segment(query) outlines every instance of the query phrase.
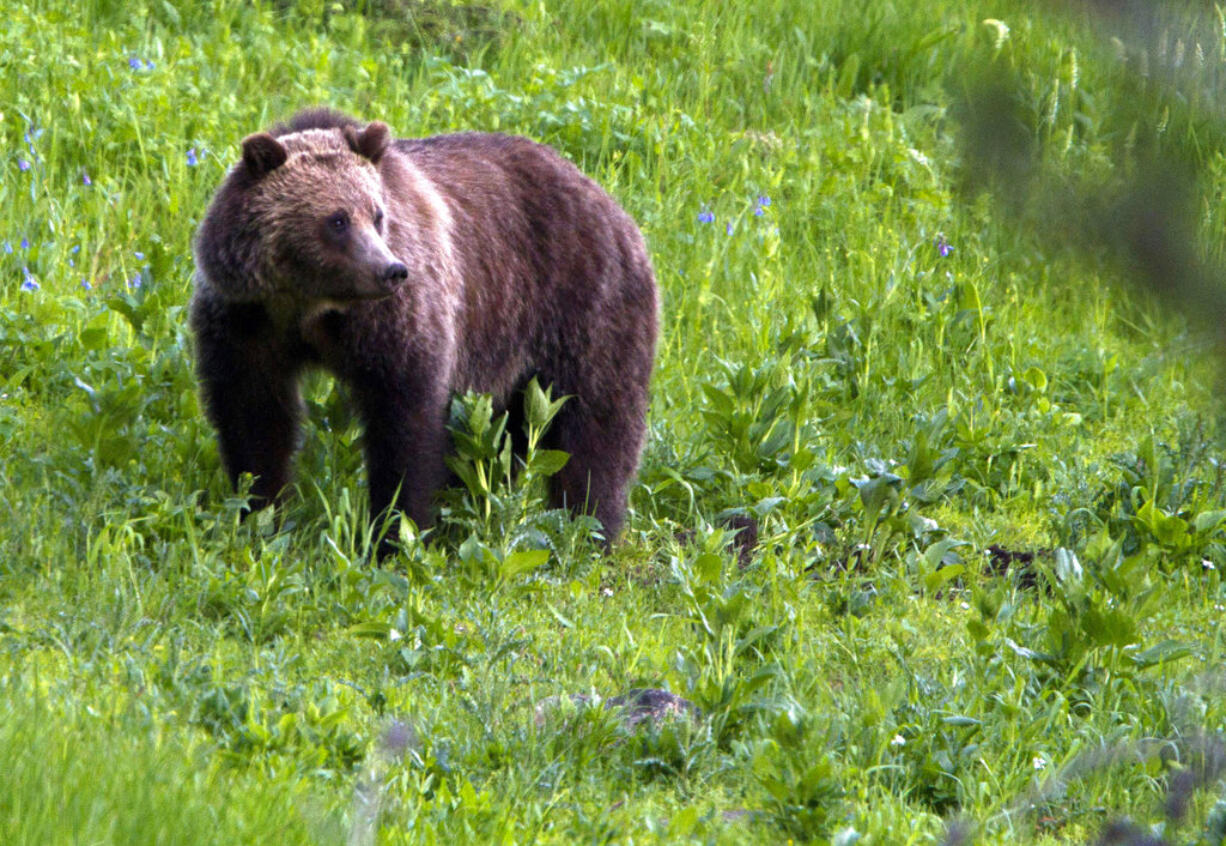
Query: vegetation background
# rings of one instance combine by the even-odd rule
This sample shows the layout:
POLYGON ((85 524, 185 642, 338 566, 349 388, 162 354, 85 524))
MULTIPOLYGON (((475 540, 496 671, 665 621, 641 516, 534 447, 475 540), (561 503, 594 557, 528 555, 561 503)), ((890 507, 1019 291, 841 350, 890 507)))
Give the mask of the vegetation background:
MULTIPOLYGON (((1065 4, 932 0, 402 0, 193 3, 13 0, 0 29, 0 824, 2 843, 786 842, 887 843, 1224 842, 1222 586, 1226 523, 1218 352, 1226 127, 1220 110, 1226 55, 1222 9, 1204 4, 1065 4), (242 500, 228 491, 196 396, 186 322, 193 230, 244 136, 308 104, 328 104, 418 135, 472 128, 521 133, 554 145, 608 188, 644 227, 665 299, 649 441, 624 543, 602 558, 587 523, 544 510, 538 494, 550 455, 509 480, 504 431, 477 397, 456 402, 458 486, 431 536, 394 524, 403 552, 381 569, 370 562, 357 426, 330 379, 308 383, 311 420, 285 525, 237 519, 242 500), (632 727, 602 702, 636 688, 664 688, 695 703, 699 715, 632 727), (756 547, 732 538, 749 517, 758 525, 756 547)), ((544 426, 551 405, 536 395, 532 420, 544 426)))

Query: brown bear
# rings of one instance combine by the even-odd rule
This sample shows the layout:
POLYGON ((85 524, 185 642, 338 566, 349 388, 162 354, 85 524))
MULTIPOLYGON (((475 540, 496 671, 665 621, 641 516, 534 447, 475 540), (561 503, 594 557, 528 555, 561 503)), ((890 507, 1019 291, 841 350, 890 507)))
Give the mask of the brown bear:
POLYGON ((513 395, 533 377, 569 397, 548 433, 548 446, 571 454, 568 462, 551 480, 551 503, 598 517, 610 542, 619 532, 643 443, 657 327, 658 293, 645 244, 633 220, 609 195, 551 148, 525 139, 497 134, 465 133, 417 139, 392 139, 385 123, 364 124, 331 110, 313 109, 242 141, 242 160, 228 172, 199 228, 195 243, 197 268, 191 314, 204 407, 219 436, 221 458, 232 484, 245 472, 253 474, 252 507, 275 502, 287 484, 303 411, 297 381, 304 368, 325 367, 349 387, 362 419, 372 518, 397 508, 423 527, 431 525, 431 496, 446 481, 447 409, 453 392, 489 392, 501 409, 520 405, 513 395))

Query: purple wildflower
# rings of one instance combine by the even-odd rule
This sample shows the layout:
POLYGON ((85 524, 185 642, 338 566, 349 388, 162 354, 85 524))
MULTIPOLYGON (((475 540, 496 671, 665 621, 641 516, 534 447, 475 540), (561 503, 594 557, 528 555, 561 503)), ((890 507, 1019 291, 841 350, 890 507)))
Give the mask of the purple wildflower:
POLYGON ((133 253, 134 257, 138 260, 145 260, 145 254, 140 251, 134 251, 133 253))
POLYGON ((734 228, 733 224, 730 220, 729 222, 727 222, 725 227, 726 235, 730 236, 734 233, 734 228))
POLYGON ((947 241, 943 233, 938 235, 936 242, 936 246, 940 256, 943 258, 948 256, 954 249, 947 241))
POLYGON ((90 283, 84 276, 81 280, 81 287, 86 290, 92 290, 92 287, 90 283))
POLYGON ((80 250, 80 245, 78 244, 79 245, 74 245, 70 251, 73 255, 77 254, 80 250))
POLYGON ((760 195, 757 201, 759 208, 763 208, 767 207, 771 205, 771 197, 764 195, 760 195))
POLYGON ((134 56, 131 56, 128 61, 130 69, 135 70, 139 70, 143 67, 140 59, 134 56))
POLYGON ((23 237, 20 243, 21 249, 29 249, 30 243, 28 239, 23 237))
POLYGON ((22 290, 31 292, 39 290, 40 286, 27 267, 23 267, 24 280, 21 286, 22 290))
POLYGON ((190 148, 187 152, 186 156, 187 166, 196 166, 198 163, 198 157, 195 148, 190 148))
POLYGON ((31 167, 31 163, 27 160, 19 158, 18 163, 19 170, 23 172, 28 171, 31 167))
POLYGON ((764 212, 763 207, 759 206, 754 209, 754 216, 763 216, 764 212))
POLYGON ((83 185, 88 186, 92 185, 92 181, 90 177, 86 171, 82 171, 82 179, 83 185))
POLYGON ((701 223, 709 223, 714 222, 715 216, 713 212, 708 209, 703 209, 698 216, 698 221, 701 223))

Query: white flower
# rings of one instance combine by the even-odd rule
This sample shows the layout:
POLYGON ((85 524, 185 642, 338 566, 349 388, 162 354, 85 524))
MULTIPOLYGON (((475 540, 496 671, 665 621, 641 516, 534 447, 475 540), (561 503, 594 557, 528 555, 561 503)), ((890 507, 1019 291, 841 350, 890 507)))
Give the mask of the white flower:
POLYGON ((394 642, 399 640, 403 637, 402 633, 394 628, 389 629, 388 638, 389 640, 394 642))
POLYGON ((1041 770, 1046 768, 1049 762, 1041 755, 1035 755, 1032 760, 1032 765, 1035 770, 1041 770))
POLYGON ((893 736, 890 742, 890 746, 901 746, 905 745, 906 741, 904 737, 900 733, 893 736))

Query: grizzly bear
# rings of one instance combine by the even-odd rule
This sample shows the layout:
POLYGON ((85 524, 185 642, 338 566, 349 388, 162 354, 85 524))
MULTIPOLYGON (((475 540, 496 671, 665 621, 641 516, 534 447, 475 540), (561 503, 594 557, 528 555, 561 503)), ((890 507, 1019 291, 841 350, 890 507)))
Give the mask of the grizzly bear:
POLYGON ((203 403, 219 439, 221 459, 232 484, 252 473, 251 508, 276 503, 287 484, 303 411, 297 380, 306 368, 323 367, 348 387, 364 426, 364 448, 372 519, 396 508, 424 528, 432 523, 431 497, 447 480, 447 412, 451 395, 469 390, 491 394, 500 409, 519 407, 514 395, 533 377, 568 399, 547 433, 548 447, 569 452, 570 460, 550 481, 551 504, 598 517, 610 542, 623 527, 627 496, 643 446, 657 326, 658 293, 643 237, 629 215, 594 182, 548 146, 500 134, 464 133, 416 139, 393 139, 383 122, 362 123, 331 110, 313 109, 242 141, 242 160, 224 177, 194 240, 197 269, 191 313, 203 403))

